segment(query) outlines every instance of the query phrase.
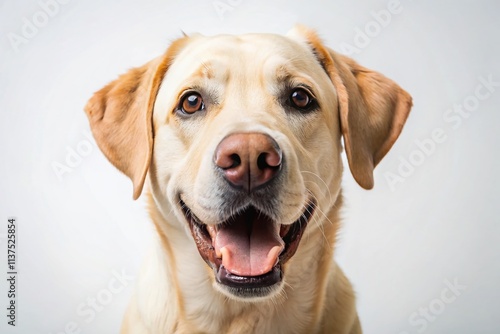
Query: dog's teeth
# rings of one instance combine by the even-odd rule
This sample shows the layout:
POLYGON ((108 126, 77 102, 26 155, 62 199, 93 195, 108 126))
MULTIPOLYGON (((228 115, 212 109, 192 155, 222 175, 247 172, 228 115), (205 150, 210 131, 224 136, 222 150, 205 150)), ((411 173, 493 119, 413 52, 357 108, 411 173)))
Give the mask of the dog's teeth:
POLYGON ((288 232, 290 228, 291 225, 281 225, 280 232, 280 237, 284 237, 288 232))
POLYGON ((217 234, 216 228, 214 226, 208 225, 207 224, 206 228, 208 232, 212 239, 213 240, 214 240, 217 234))
POLYGON ((222 259, 222 252, 226 253, 227 255, 227 248, 225 247, 220 248, 222 249, 215 248, 216 252, 216 256, 218 259, 222 259))

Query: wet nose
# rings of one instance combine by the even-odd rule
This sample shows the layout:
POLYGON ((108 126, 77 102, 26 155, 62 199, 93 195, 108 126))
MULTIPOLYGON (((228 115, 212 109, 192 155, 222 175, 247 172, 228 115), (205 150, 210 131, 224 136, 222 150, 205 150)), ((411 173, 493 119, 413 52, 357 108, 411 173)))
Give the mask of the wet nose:
POLYGON ((282 165, 282 152, 276 141, 268 135, 257 133, 236 133, 225 137, 219 144, 216 149, 214 157, 214 162, 223 172, 225 178, 233 185, 244 189, 245 191, 250 192, 256 188, 265 185, 275 177, 281 169, 282 165))

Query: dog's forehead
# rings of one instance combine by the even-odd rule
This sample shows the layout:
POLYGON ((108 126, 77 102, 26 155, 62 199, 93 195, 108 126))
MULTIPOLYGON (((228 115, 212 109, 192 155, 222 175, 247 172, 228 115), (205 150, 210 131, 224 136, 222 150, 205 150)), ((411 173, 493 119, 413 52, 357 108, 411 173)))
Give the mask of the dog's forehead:
POLYGON ((284 56, 292 56, 305 49, 303 45, 289 37, 275 34, 263 34, 226 35, 206 36, 199 35, 195 37, 188 51, 193 52, 195 49, 200 52, 205 52, 207 51, 219 53, 219 52, 244 55, 251 54, 252 56, 265 55, 267 51, 271 51, 278 52, 284 56))
POLYGON ((321 86, 328 87, 331 82, 309 45, 304 42, 286 36, 271 34, 247 34, 245 35, 220 35, 209 37, 198 35, 190 36, 187 42, 177 54, 171 63, 160 87, 155 104, 155 117, 160 121, 168 118, 167 112, 174 104, 178 103, 180 97, 184 92, 193 90, 203 92, 218 100, 224 99, 228 106, 231 102, 233 107, 237 107, 234 103, 239 104, 246 103, 245 108, 252 109, 251 104, 279 93, 290 86, 300 82, 319 91, 321 86))
POLYGON ((294 68, 299 71, 305 71, 318 64, 313 53, 305 44, 285 36, 273 34, 247 34, 243 35, 219 35, 210 37, 196 36, 192 37, 190 43, 178 54, 171 69, 180 75, 189 76, 195 73, 201 73, 206 76, 213 74, 220 75, 227 71, 236 72, 247 72, 257 68, 267 71, 275 71, 285 66, 290 69, 294 68))

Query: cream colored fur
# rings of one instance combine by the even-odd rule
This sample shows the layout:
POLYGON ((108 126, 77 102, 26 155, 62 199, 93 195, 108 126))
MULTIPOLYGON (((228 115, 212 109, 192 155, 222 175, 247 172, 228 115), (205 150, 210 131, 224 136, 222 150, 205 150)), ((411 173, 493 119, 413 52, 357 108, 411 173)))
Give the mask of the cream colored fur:
POLYGON ((140 195, 145 181, 150 214, 157 231, 153 249, 139 274, 136 291, 125 316, 122 328, 122 334, 163 333, 254 333, 262 334, 361 333, 353 291, 349 282, 333 259, 336 234, 339 227, 339 210, 342 204, 341 181, 343 168, 341 158, 343 135, 351 171, 360 185, 366 188, 373 187, 373 169, 391 147, 399 134, 411 107, 411 97, 395 83, 380 74, 367 69, 325 47, 313 31, 303 27, 298 27, 287 36, 260 34, 236 36, 189 36, 174 42, 164 55, 139 68, 132 70, 95 94, 86 109, 97 142, 110 161, 133 180, 135 199, 140 195), (308 198, 313 197, 317 202, 317 208, 305 231, 296 254, 284 265, 284 282, 278 291, 267 298, 249 301, 229 297, 215 282, 213 273, 201 258, 179 206, 178 193, 182 190, 183 200, 205 224, 217 224, 217 208, 223 204, 217 192, 212 161, 215 148, 224 137, 235 132, 265 133, 275 139, 286 156, 287 168, 281 190, 275 194, 279 204, 275 207, 282 224, 290 224, 299 217, 308 198), (314 114, 304 115, 284 110, 276 94, 285 80, 297 84, 307 84, 313 91, 320 107, 314 114), (217 96, 206 113, 186 120, 174 112, 185 89, 199 89, 217 96))

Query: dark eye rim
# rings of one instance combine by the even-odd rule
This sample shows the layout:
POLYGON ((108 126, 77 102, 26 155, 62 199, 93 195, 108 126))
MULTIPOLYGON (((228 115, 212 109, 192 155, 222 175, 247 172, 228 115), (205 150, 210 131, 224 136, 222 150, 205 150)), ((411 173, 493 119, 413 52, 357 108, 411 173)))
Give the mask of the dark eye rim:
POLYGON ((319 108, 319 106, 316 97, 311 92, 311 90, 306 87, 302 86, 298 86, 290 89, 286 103, 289 107, 295 110, 297 110, 303 113, 305 113, 313 111, 319 108), (293 102, 292 95, 298 91, 304 92, 308 96, 309 100, 309 101, 306 106, 302 107, 301 107, 297 105, 293 102))
POLYGON ((205 103, 202 94, 197 91, 191 90, 184 92, 179 99, 179 103, 178 104, 175 111, 180 114, 184 116, 191 116, 205 110, 205 103), (186 111, 183 106, 186 99, 193 95, 197 95, 200 99, 201 97, 201 103, 199 109, 195 111, 191 112, 186 111))

